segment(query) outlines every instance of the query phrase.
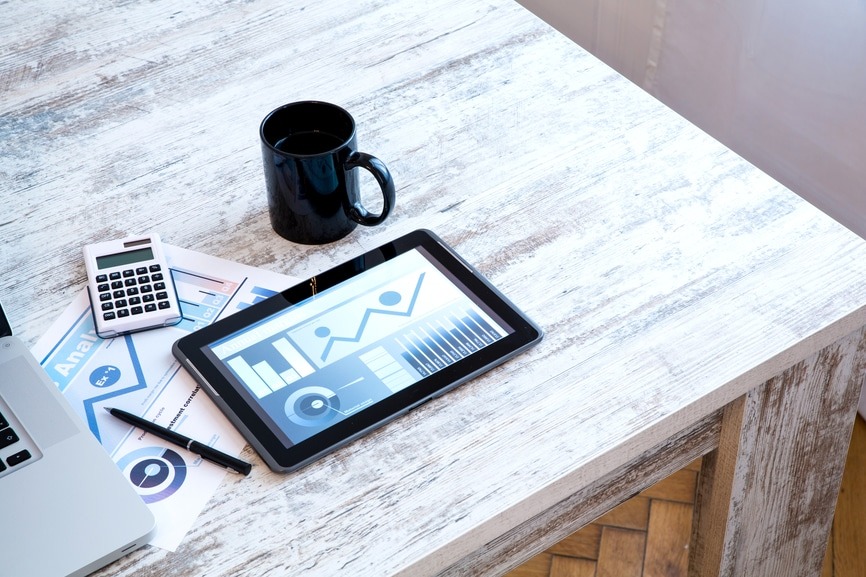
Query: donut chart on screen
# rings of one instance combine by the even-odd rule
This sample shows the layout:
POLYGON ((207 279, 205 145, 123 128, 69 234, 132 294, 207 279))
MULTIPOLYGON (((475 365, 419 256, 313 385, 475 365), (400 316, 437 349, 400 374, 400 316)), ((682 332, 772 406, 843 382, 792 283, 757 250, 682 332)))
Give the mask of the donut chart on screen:
POLYGON ((135 450, 121 458, 117 464, 145 502, 149 504, 160 501, 172 495, 182 486, 187 474, 187 465, 183 458, 175 451, 161 447, 148 447, 135 450))
POLYGON ((285 411, 288 418, 297 425, 308 427, 315 427, 334 420, 339 413, 340 405, 339 397, 332 390, 318 386, 301 388, 290 396, 285 403, 285 411))

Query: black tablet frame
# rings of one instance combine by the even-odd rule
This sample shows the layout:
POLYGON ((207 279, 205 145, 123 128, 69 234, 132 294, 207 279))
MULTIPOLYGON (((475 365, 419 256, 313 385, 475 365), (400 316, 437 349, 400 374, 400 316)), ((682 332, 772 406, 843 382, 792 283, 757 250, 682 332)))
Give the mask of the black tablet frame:
POLYGON ((215 322, 176 341, 171 351, 258 452, 272 470, 282 472, 295 470, 379 427, 431 399, 500 364, 539 342, 543 335, 541 329, 516 307, 485 278, 431 231, 417 230, 313 277, 267 299, 215 322), (504 323, 511 333, 340 421, 312 436, 288 447, 282 439, 286 433, 275 432, 251 405, 243 385, 235 382, 214 364, 209 346, 247 327, 308 299, 318 293, 418 247, 476 303, 504 323))

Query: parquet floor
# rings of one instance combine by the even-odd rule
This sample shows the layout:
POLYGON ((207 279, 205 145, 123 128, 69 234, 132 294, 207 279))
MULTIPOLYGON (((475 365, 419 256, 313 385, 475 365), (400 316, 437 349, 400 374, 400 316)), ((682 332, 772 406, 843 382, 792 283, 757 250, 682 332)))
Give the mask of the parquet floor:
MULTIPOLYGON (((623 504, 509 573, 506 577, 683 577, 687 575, 688 549, 697 476, 701 461, 696 461, 623 504)), ((866 423, 858 416, 847 461, 832 531, 821 577, 866 577, 866 459, 866 423)))

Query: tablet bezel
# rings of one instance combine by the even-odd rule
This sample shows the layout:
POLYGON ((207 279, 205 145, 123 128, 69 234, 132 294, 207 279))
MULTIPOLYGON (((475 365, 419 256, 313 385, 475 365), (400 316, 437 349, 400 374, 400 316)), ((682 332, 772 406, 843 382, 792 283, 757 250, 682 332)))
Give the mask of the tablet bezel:
POLYGON ((505 361, 541 340, 543 334, 540 328, 518 309, 484 277, 432 232, 421 229, 394 240, 302 282, 258 303, 215 322, 176 341, 172 353, 199 383, 274 471, 283 472, 295 470, 313 461, 505 361), (420 248, 429 255, 431 262, 485 311, 504 322, 513 332, 334 424, 308 438, 288 447, 247 401, 243 385, 232 381, 210 360, 206 348, 247 327, 306 300, 325 290, 416 248, 420 248))

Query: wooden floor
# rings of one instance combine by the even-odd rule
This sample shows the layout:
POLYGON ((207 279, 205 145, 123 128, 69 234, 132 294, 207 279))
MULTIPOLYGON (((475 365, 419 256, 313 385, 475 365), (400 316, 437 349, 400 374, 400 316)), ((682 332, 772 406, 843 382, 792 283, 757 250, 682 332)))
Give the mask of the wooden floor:
MULTIPOLYGON (((687 575, 688 547, 696 482, 701 461, 697 461, 631 499, 601 518, 509 573, 506 577, 678 577, 687 575)), ((849 453, 831 536, 821 577, 866 577, 866 422, 858 417, 849 453)))

